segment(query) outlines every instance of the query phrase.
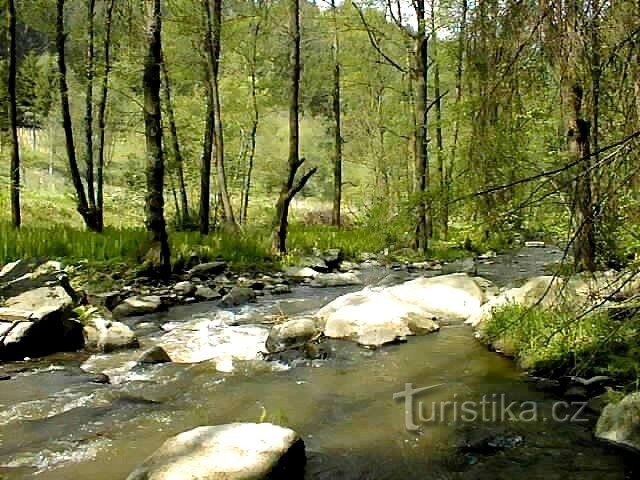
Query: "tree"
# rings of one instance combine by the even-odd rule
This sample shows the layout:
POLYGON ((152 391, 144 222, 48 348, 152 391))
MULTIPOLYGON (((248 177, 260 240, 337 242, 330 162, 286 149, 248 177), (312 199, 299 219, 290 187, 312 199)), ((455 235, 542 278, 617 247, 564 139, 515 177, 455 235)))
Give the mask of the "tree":
POLYGON ((111 45, 113 14, 115 4, 115 0, 109 0, 107 4, 105 18, 104 52, 101 95, 98 106, 98 149, 96 198, 97 210, 100 226, 102 229, 104 224, 104 176, 105 152, 106 117, 109 89, 109 77, 111 69, 111 45))
POLYGON ((314 167, 308 171, 296 182, 296 176, 305 159, 299 156, 299 131, 301 58, 300 7, 299 0, 288 0, 289 26, 289 71, 290 75, 289 96, 289 143, 288 172, 276 204, 276 211, 272 236, 272 251, 279 256, 287 252, 286 244, 288 229, 288 215, 291 202, 295 195, 301 191, 314 173, 318 170, 314 167))
POLYGON ((11 175, 10 173, 11 185, 11 202, 12 222, 15 228, 19 228, 21 224, 20 189, 20 152, 18 135, 16 82, 17 76, 17 51, 16 6, 14 0, 8 0, 7 9, 8 31, 9 38, 8 57, 9 62, 8 71, 8 80, 7 84, 9 97, 8 114, 10 137, 11 175))
POLYGON ((170 250, 164 214, 164 162, 162 145, 161 80, 161 65, 162 61, 161 36, 162 27, 161 6, 161 0, 145 0, 146 16, 145 48, 146 52, 144 64, 143 89, 144 95, 144 114, 147 160, 146 172, 147 178, 146 209, 146 220, 147 228, 152 234, 152 244, 146 259, 152 268, 165 276, 170 272, 170 250))
POLYGON ((341 226, 342 179, 343 149, 341 111, 341 81, 340 46, 337 15, 337 10, 335 0, 331 0, 331 5, 334 31, 333 48, 333 59, 334 63, 333 74, 333 102, 332 102, 334 122, 334 192, 332 218, 332 222, 334 226, 341 226))
POLYGON ((62 123, 65 136, 65 141, 70 173, 75 190, 78 211, 82 217, 88 229, 94 231, 100 231, 101 227, 97 217, 95 208, 90 207, 77 163, 77 159, 69 99, 69 91, 67 77, 66 52, 65 53, 66 41, 65 25, 64 18, 65 0, 57 0, 56 35, 56 43, 58 58, 59 84, 62 116, 62 123))

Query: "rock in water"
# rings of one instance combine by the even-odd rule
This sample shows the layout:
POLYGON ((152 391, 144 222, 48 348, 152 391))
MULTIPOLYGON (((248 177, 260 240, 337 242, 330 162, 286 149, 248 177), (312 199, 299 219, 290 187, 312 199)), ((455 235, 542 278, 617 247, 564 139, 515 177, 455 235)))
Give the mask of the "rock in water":
POLYGON ((145 351, 138 360, 138 364, 145 364, 150 365, 154 364, 169 363, 172 361, 170 357, 167 353, 163 348, 159 346, 155 346, 145 351))
POLYGON ((221 306, 226 307, 231 307, 238 306, 256 299, 256 293, 251 288, 245 287, 234 287, 228 294, 224 296, 221 302, 221 306))
POLYGON ((113 310, 113 317, 116 319, 153 313, 167 309, 160 296, 137 296, 128 298, 113 310))
POLYGON ((350 272, 346 273, 322 273, 316 276, 311 282, 311 286, 317 288, 322 288, 363 285, 357 274, 350 272))
POLYGON ((26 292, 47 286, 53 286, 59 283, 61 277, 66 278, 66 274, 62 271, 62 265, 58 262, 51 261, 43 263, 39 261, 30 261, 19 260, 6 265, 0 272, 0 297, 8 298, 17 296, 26 292))
POLYGON ((640 453, 640 393, 636 392, 627 396, 617 404, 609 404, 604 410, 597 423, 595 434, 598 439, 636 453, 640 453))
POLYGON ((0 360, 19 360, 25 357, 36 357, 62 351, 73 351, 82 348, 84 342, 81 324, 69 318, 75 302, 62 286, 39 288, 9 299, 0 310, 0 360))
POLYGON ((100 318, 89 319, 84 328, 85 344, 85 348, 91 351, 108 352, 129 348, 137 348, 139 344, 137 337, 129 327, 119 322, 115 322, 100 318))
POLYGON ((317 335, 319 331, 314 320, 310 318, 292 320, 276 325, 271 329, 266 342, 266 348, 271 353, 278 352, 303 345, 317 335))
POLYGON ((294 480, 303 478, 306 459, 304 443, 298 434, 292 430, 267 423, 255 424, 236 423, 227 425, 200 427, 180 434, 166 441, 160 448, 126 479, 129 480, 294 480))
POLYGON ((202 277, 215 276, 221 274, 225 272, 227 267, 226 263, 222 262, 211 262, 197 265, 191 269, 188 273, 189 277, 202 277))
POLYGON ((391 287, 367 289, 340 297, 319 311, 317 315, 321 321, 325 322, 324 332, 327 337, 349 339, 366 346, 375 347, 400 340, 410 335, 431 333, 440 329, 437 320, 464 320, 479 310, 484 300, 484 293, 475 280, 465 275, 455 274, 431 278, 421 278, 391 287))

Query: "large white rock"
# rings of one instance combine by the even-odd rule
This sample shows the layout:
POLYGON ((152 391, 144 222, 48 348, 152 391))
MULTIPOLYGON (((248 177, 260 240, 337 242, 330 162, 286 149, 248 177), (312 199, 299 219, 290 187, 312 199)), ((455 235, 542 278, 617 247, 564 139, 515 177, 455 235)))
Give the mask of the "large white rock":
POLYGON ((115 319, 119 319, 127 317, 136 316, 154 313, 166 309, 161 297, 157 296, 136 296, 128 298, 116 307, 112 312, 115 319))
POLYGON ((223 316, 215 316, 211 318, 198 318, 175 327, 169 332, 162 336, 158 344, 164 349, 175 363, 197 363, 211 360, 215 361, 218 370, 227 372, 233 369, 233 362, 239 360, 252 360, 259 359, 261 354, 265 349, 265 343, 270 332, 266 327, 251 325, 230 325, 223 316))
POLYGON ((136 348, 140 345, 134 332, 126 325, 101 318, 94 318, 87 321, 84 327, 85 344, 85 348, 93 351, 108 352, 128 348, 136 348))
POLYGON ((234 423, 229 425, 200 427, 180 434, 168 440, 136 470, 126 480, 277 480, 281 479, 294 480, 303 478, 306 459, 304 444, 299 435, 292 430, 267 423, 255 424, 234 423))
POLYGON ((640 393, 636 392, 627 396, 617 404, 609 404, 604 410, 597 424, 595 434, 597 438, 607 442, 636 452, 640 452, 640 393))
POLYGON ((319 288, 324 288, 348 286, 353 286, 362 285, 362 281, 356 273, 352 272, 347 272, 345 273, 321 273, 314 277, 310 284, 312 287, 319 288))
POLYGON ((317 315, 324 324, 324 334, 329 337, 349 339, 367 346, 378 346, 399 340, 409 335, 432 333, 440 329, 436 320, 464 320, 479 311, 484 299, 483 291, 474 279, 463 274, 455 274, 431 278, 421 278, 398 285, 384 288, 370 288, 340 297, 320 310, 317 315))

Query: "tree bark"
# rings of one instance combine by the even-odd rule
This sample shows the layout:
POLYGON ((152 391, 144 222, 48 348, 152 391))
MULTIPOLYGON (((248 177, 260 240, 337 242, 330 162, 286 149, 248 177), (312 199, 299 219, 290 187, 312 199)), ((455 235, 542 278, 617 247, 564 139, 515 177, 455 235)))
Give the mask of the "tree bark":
POLYGON ((463 66, 464 55, 466 39, 466 30, 468 6, 467 0, 462 0, 462 9, 457 42, 455 87, 456 91, 452 149, 449 164, 445 172, 445 183, 443 215, 443 235, 445 240, 448 240, 449 222, 449 203, 451 196, 451 191, 453 176, 453 169, 457 157, 461 116, 460 112, 462 97, 462 88, 463 66))
POLYGON ((211 84, 213 108, 213 131, 214 151, 216 163, 216 175, 220 197, 223 209, 223 223, 235 229, 237 226, 228 190, 225 168, 224 137, 223 124, 221 116, 221 107, 219 83, 219 71, 221 44, 222 8, 221 0, 204 0, 204 6, 206 11, 207 27, 207 61, 209 81, 211 84))
POLYGON ((203 142, 203 152, 200 164, 200 193, 199 220, 200 232, 205 235, 209 233, 210 229, 211 203, 211 163, 213 151, 215 120, 214 98, 212 76, 210 72, 209 66, 211 62, 209 55, 211 51, 212 35, 208 20, 209 12, 209 0, 203 0, 203 15, 205 31, 204 45, 205 55, 204 69, 207 98, 207 104, 204 135, 203 142))
POLYGON ((85 153, 87 196, 90 209, 95 216, 96 210, 94 179, 93 124, 93 107, 94 73, 95 43, 94 21, 95 13, 95 0, 87 0, 87 49, 85 69, 86 80, 85 113, 85 153))
POLYGON ((272 236, 272 250, 274 254, 283 255, 287 252, 286 243, 288 228, 288 216, 290 204, 293 198, 305 185, 317 169, 313 168, 303 175, 296 184, 296 174, 304 162, 299 156, 299 106, 301 59, 300 44, 301 40, 300 29, 300 13, 299 0, 288 0, 289 16, 289 61, 290 65, 289 130, 289 145, 288 172, 276 204, 276 212, 272 236))
POLYGON ((104 176, 105 154, 106 122, 106 113, 109 90, 109 77, 111 69, 111 43, 113 12, 115 4, 115 0, 108 0, 105 16, 104 59, 101 94, 98 106, 98 144, 96 188, 96 205, 99 227, 102 230, 104 226, 104 176))
POLYGON ((436 119, 436 123, 435 127, 436 133, 436 153, 438 173, 438 178, 441 203, 440 213, 439 211, 441 236, 446 239, 448 224, 448 219, 444 216, 445 204, 447 203, 446 188, 446 174, 445 159, 443 143, 442 118, 442 105, 441 96, 440 73, 438 54, 438 41, 436 31, 436 10, 435 1, 431 0, 431 54, 433 66, 434 96, 436 119))
POLYGON ((161 82, 161 31, 162 27, 161 10, 161 0, 145 0, 145 5, 147 9, 146 44, 146 53, 144 67, 143 87, 144 95, 144 113, 147 160, 146 173, 147 177, 146 214, 147 229, 152 233, 152 245, 147 257, 150 266, 160 274, 165 275, 170 272, 170 251, 164 213, 164 162, 162 145, 161 102, 160 96, 161 82))
POLYGON ((179 186, 180 194, 180 220, 180 224, 183 228, 187 227, 190 222, 190 214, 188 198, 184 174, 183 159, 180 145, 172 100, 171 86, 167 63, 164 54, 162 57, 163 88, 171 138, 171 144, 179 186))
POLYGON ((428 116, 427 93, 428 71, 428 39, 426 33, 425 0, 416 0, 415 9, 419 27, 415 38, 416 98, 417 123, 416 128, 416 183, 415 194, 417 198, 417 213, 415 245, 418 250, 425 251, 429 248, 429 242, 431 235, 430 201, 428 200, 429 178, 428 151, 428 116))
POLYGON ((331 4, 334 27, 333 54, 334 60, 333 85, 333 104, 332 102, 334 121, 334 163, 333 167, 334 179, 334 192, 332 218, 332 224, 337 227, 341 226, 342 181, 343 148, 341 113, 341 68, 339 54, 340 56, 340 41, 338 28, 337 15, 335 0, 331 0, 331 4))
POLYGON ((11 177, 11 201, 12 223, 15 228, 20 228, 21 222, 20 189, 21 185, 20 180, 20 152, 18 135, 17 116, 17 99, 16 90, 17 68, 17 45, 16 8, 14 0, 8 0, 7 9, 8 31, 9 35, 8 58, 9 63, 8 68, 8 94, 9 100, 8 111, 10 135, 11 177))
POLYGON ((65 135, 65 141, 71 177, 75 188, 77 204, 77 209, 89 230, 98 231, 99 227, 96 219, 95 212, 90 209, 88 204, 86 195, 80 172, 78 168, 72 122, 70 110, 65 49, 66 39, 66 34, 64 30, 64 14, 65 0, 57 0, 56 37, 56 44, 58 56, 59 83, 63 128, 65 135))
MULTIPOLYGON (((251 75, 250 90, 251 100, 253 111, 253 117, 250 135, 250 144, 247 169, 245 180, 240 218, 241 224, 246 224, 248 215, 248 210, 252 178, 256 149, 257 132, 259 127, 260 115, 258 104, 257 91, 257 48, 258 38, 261 27, 261 17, 257 17, 252 27, 252 49, 250 62, 251 75)), ((262 11, 258 11, 257 16, 261 15, 262 11)), ((261 1, 260 6, 263 6, 261 1)))

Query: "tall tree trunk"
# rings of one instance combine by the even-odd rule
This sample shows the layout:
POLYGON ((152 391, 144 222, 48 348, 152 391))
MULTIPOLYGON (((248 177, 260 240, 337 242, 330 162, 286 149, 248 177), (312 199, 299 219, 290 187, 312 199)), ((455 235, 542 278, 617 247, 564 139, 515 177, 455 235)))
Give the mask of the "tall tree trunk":
MULTIPOLYGON (((260 118, 257 94, 257 44, 261 26, 261 17, 256 18, 252 27, 252 49, 250 62, 251 74, 250 91, 253 113, 253 117, 250 135, 250 145, 248 157, 248 163, 243 190, 243 195, 240 219, 241 223, 247 224, 248 210, 252 178, 256 149, 256 141, 260 118)), ((259 11, 257 15, 262 14, 259 11)))
POLYGON ((93 124, 93 107, 94 73, 95 45, 94 19, 95 15, 95 0, 87 0, 87 48, 85 68, 86 81, 85 114, 85 153, 87 196, 90 209, 95 216, 96 208, 94 180, 93 124))
POLYGON ((18 135, 17 116, 17 100, 16 89, 17 67, 17 47, 16 8, 14 0, 8 0, 7 9, 7 13, 9 40, 8 57, 9 64, 8 69, 8 95, 9 99, 8 112, 10 133, 11 179, 11 201, 12 223, 14 227, 20 228, 21 224, 20 189, 20 152, 18 135))
POLYGON ((165 276, 170 272, 170 251, 164 213, 164 164, 162 144, 161 103, 160 95, 161 83, 161 32, 162 28, 161 9, 161 0, 144 0, 147 9, 146 44, 146 53, 144 67, 143 87, 144 95, 144 112, 147 161, 146 172, 147 176, 146 219, 147 228, 152 234, 152 246, 146 258, 152 268, 165 276))
POLYGON ((214 87, 212 77, 210 70, 211 59, 210 59, 212 40, 212 33, 208 19, 210 15, 209 0, 203 0, 202 6, 205 31, 204 47, 205 55, 204 69, 207 98, 207 104, 205 126, 203 142, 203 152, 200 165, 200 193, 199 220, 200 232, 205 235, 209 233, 210 227, 211 205, 211 163, 213 150, 215 123, 214 92, 214 87))
POLYGON ((71 115, 70 110, 65 49, 66 38, 66 34, 64 30, 64 14, 65 0, 57 0, 56 39, 58 58, 59 82, 63 128, 65 135, 65 140, 70 172, 76 193, 77 207, 78 211, 82 217, 88 229, 98 232, 99 228, 95 214, 89 207, 86 194, 77 162, 71 115))
POLYGON ((207 23, 207 38, 209 42, 207 46, 208 72, 212 86, 213 113, 214 123, 214 151, 216 163, 216 173, 218 188, 223 209, 223 223, 233 228, 237 228, 227 184, 225 169, 224 137, 223 124, 221 116, 221 107, 219 83, 219 69, 221 45, 222 5, 221 0, 205 0, 205 4, 207 23))
POLYGON ((113 13, 115 0, 108 0, 105 16, 104 59, 101 94, 98 106, 98 144, 96 188, 96 205, 99 227, 101 231, 104 226, 104 176, 105 154, 106 122, 106 113, 109 89, 109 77, 111 69, 111 42, 113 13))
POLYGON ((342 147, 343 143, 342 134, 341 111, 341 81, 340 48, 337 14, 335 0, 331 0, 331 4, 334 27, 334 40, 333 47, 334 65, 333 88, 333 110, 335 135, 334 148, 334 194, 333 203, 332 222, 334 226, 341 226, 342 179, 342 174, 343 154, 342 147))
POLYGON ((448 200, 446 193, 446 182, 445 159, 443 144, 442 119, 442 109, 440 79, 440 72, 438 56, 438 41, 436 31, 436 10, 435 1, 431 0, 431 51, 434 73, 434 98, 436 114, 436 150, 439 186, 441 205, 439 214, 440 222, 441 236, 446 239, 448 226, 448 220, 444 214, 445 205, 448 200))
POLYGON ((445 172, 445 184, 443 216, 443 225, 444 229, 443 234, 445 240, 448 239, 450 210, 449 212, 449 204, 451 196, 451 190, 453 178, 453 169, 455 164, 458 151, 461 112, 463 67, 464 55, 466 39, 466 31, 468 4, 468 0, 462 0, 462 9, 457 42, 455 87, 456 91, 452 149, 449 164, 445 172))
POLYGON ((427 93, 428 71, 428 40, 426 32, 425 0, 416 0, 415 9, 419 27, 415 40, 416 100, 417 123, 416 128, 416 184, 415 193, 417 197, 417 215, 415 245, 418 250, 425 251, 429 248, 429 242, 431 234, 430 202, 428 198, 429 182, 428 143, 428 116, 427 93))
POLYGON ((299 156, 299 102, 300 88, 301 58, 300 45, 301 41, 300 28, 300 11, 299 0, 288 0, 289 16, 289 66, 290 70, 289 109, 289 145, 288 172, 276 204, 276 213, 274 221, 272 237, 272 251, 276 254, 281 255, 286 254, 286 242, 288 230, 288 216, 290 204, 293 198, 305 185, 312 175, 316 172, 316 168, 311 169, 296 182, 296 174, 304 162, 299 156))
POLYGON ((171 144, 176 172, 178 178, 180 194, 180 208, 179 210, 180 224, 184 229, 190 222, 190 214, 183 164, 183 159, 180 146, 172 99, 170 79, 166 59, 163 54, 162 60, 163 88, 171 138, 171 144))

